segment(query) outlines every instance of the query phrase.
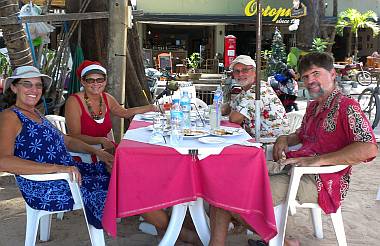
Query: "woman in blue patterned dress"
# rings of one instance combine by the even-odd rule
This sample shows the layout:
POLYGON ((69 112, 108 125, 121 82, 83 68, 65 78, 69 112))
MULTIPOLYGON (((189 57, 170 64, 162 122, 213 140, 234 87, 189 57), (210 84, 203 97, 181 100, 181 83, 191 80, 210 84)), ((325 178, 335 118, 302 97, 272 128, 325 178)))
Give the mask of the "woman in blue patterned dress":
POLYGON ((55 211, 70 210, 73 206, 73 199, 67 182, 63 180, 51 181, 35 181, 27 180, 17 175, 28 174, 69 173, 72 180, 79 182, 89 224, 98 229, 102 228, 101 221, 109 180, 109 175, 104 164, 111 167, 113 162, 113 156, 103 150, 98 150, 80 140, 64 135, 44 118, 35 107, 39 101, 43 92, 51 85, 51 78, 39 72, 37 68, 30 66, 16 68, 13 75, 6 80, 4 90, 8 96, 8 102, 9 108, 0 113, 0 170, 16 174, 17 182, 23 197, 30 207, 40 210, 55 211), (74 162, 70 155, 68 151, 96 154, 103 162, 90 164, 74 162))

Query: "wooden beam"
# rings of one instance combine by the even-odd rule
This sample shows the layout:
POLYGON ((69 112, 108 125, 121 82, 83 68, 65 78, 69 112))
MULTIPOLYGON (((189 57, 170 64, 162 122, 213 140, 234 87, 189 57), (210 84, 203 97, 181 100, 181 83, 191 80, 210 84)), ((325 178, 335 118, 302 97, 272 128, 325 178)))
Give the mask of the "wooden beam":
POLYGON ((87 13, 77 13, 55 14, 51 14, 35 16, 28 16, 20 17, 20 19, 17 17, 1 17, 0 20, 0 26, 6 25, 17 24, 21 21, 23 23, 45 22, 56 21, 64 21, 81 20, 102 19, 109 18, 110 14, 107 12, 91 12, 87 13))
MULTIPOLYGON (((109 15, 110 13, 109 22, 108 57, 108 71, 107 75, 108 85, 108 92, 114 96, 118 102, 125 105, 125 89, 126 67, 127 38, 128 18, 128 0, 109 0, 109 15)), ((117 143, 121 140, 124 133, 124 119, 117 118, 113 118, 112 121, 115 139, 117 143)))

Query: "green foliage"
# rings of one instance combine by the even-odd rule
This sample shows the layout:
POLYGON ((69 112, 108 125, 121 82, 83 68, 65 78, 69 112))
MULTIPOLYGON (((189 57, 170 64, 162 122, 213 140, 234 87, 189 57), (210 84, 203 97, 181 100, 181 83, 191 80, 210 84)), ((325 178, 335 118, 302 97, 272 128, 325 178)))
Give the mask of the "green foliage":
POLYGON ((200 58, 201 60, 200 54, 196 52, 194 52, 188 59, 188 63, 191 68, 195 69, 199 68, 200 62, 200 58))
POLYGON ((295 47, 292 47, 289 54, 288 53, 287 60, 287 65, 295 70, 297 69, 299 57, 302 52, 303 51, 295 47))
POLYGON ((272 54, 272 51, 270 50, 263 50, 265 51, 261 51, 261 57, 266 60, 268 60, 272 54))
POLYGON ((277 73, 279 73, 283 71, 286 67, 287 56, 285 50, 285 46, 280 32, 276 27, 272 42, 271 55, 268 60, 267 67, 265 73, 267 77, 272 76, 277 73))
POLYGON ((11 66, 8 59, 6 55, 5 55, 0 52, 0 77, 2 76, 6 77, 11 74, 12 74, 12 71, 11 66))
POLYGON ((368 28, 372 30, 374 38, 380 33, 380 29, 378 23, 377 25, 378 17, 374 11, 370 10, 364 13, 359 12, 358 10, 349 8, 339 14, 336 26, 337 34, 343 37, 344 28, 350 28, 355 37, 355 42, 354 59, 356 59, 358 51, 358 30, 361 28, 368 28))
POLYGON ((347 27, 351 28, 351 32, 357 35, 358 29, 361 28, 370 28, 373 32, 373 36, 375 36, 379 34, 380 30, 378 24, 377 25, 378 17, 377 15, 374 11, 370 10, 364 13, 359 12, 358 10, 349 8, 339 14, 336 27, 337 33, 339 35, 343 36, 343 31, 345 27, 347 27))
POLYGON ((327 48, 328 45, 333 43, 329 43, 327 40, 317 37, 318 38, 314 38, 313 41, 311 51, 320 52, 324 52, 327 48))
POLYGON ((56 51, 45 48, 42 53, 43 58, 41 63, 41 69, 40 69, 42 73, 47 74, 48 74, 49 71, 52 71, 52 66, 54 66, 53 62, 56 55, 56 51))

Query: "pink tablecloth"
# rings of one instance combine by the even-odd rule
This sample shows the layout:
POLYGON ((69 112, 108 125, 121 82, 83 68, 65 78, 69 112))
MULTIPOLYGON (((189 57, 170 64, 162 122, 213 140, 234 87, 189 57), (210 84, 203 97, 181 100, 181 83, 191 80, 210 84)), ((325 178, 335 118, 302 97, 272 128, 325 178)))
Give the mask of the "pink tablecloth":
MULTIPOLYGON (((266 169, 264 152, 260 149, 237 145, 233 145, 225 148, 220 155, 210 156, 202 160, 194 159, 189 155, 182 155, 172 148, 148 144, 127 140, 122 140, 116 151, 115 161, 104 211, 103 222, 104 229, 112 235, 116 237, 116 218, 125 217, 172 206, 177 204, 194 200, 198 197, 201 197, 211 204, 240 214, 263 239, 267 241, 276 235, 276 229, 268 174, 266 169)), ((134 121, 130 127, 135 128, 146 126, 146 124, 134 121)))

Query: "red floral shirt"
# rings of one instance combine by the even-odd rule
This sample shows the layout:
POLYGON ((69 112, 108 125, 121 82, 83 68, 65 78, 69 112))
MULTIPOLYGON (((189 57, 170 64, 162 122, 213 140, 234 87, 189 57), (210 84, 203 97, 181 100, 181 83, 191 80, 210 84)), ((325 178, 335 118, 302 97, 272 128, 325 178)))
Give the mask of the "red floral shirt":
MULTIPOLYGON (((307 108, 301 127, 296 132, 302 143, 302 147, 298 150, 287 153, 287 157, 299 157, 319 155, 337 151, 350 144, 356 142, 376 143, 374 134, 370 124, 365 116, 356 100, 342 94, 341 90, 335 89, 325 102, 321 110, 317 114, 318 101, 311 102, 307 108)), ((349 167, 337 173, 316 175, 318 194, 318 203, 325 213, 334 213, 338 209, 348 190, 351 171, 351 165, 349 167)))

